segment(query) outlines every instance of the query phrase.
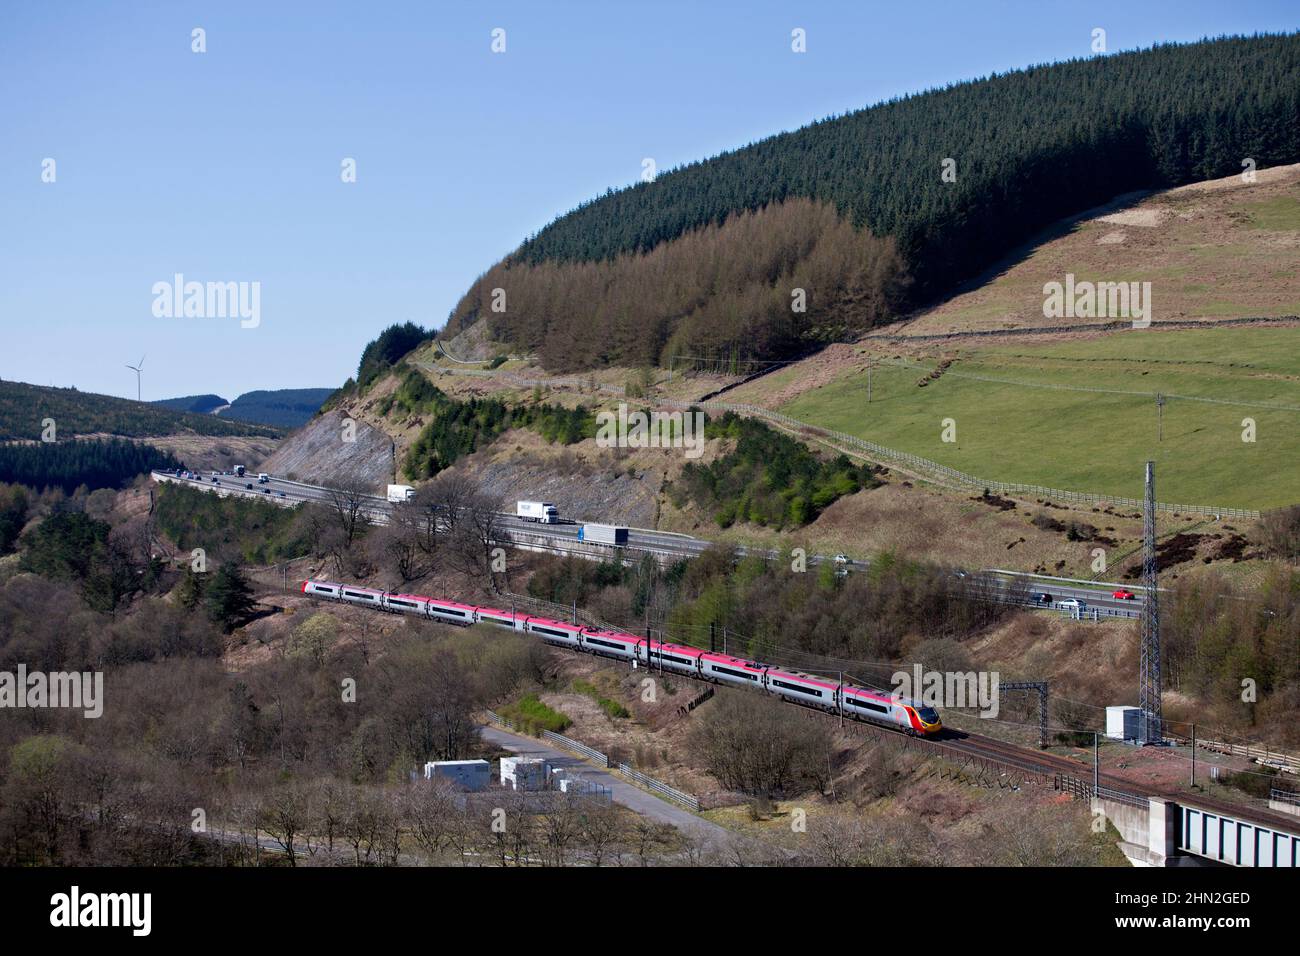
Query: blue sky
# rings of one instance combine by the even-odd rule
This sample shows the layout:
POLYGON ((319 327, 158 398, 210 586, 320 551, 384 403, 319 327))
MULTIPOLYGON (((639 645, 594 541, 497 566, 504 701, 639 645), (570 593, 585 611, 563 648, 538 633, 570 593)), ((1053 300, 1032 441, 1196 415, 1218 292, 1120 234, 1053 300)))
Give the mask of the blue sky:
POLYGON ((5 0, 0 18, 0 377, 135 397, 135 378, 124 366, 145 354, 145 399, 213 391, 230 398, 253 388, 335 386, 354 373, 361 349, 384 325, 405 320, 439 326, 471 280, 531 232, 588 197, 637 180, 646 156, 661 170, 880 99, 1027 65, 1089 55, 1093 27, 1105 28, 1109 52, 1218 34, 1294 30, 1300 22, 1294 2, 923 2, 467 2, 92 2, 5 0), (242 329, 237 318, 156 318, 152 287, 178 273, 193 281, 260 282, 260 325, 242 329), (808 53, 791 53, 790 33, 806 29, 808 53), (341 162, 350 156, 357 163, 357 182, 341 182, 341 162), (505 29, 506 53, 491 53, 491 31, 505 29), (206 53, 191 52, 193 28, 206 30, 206 53), (56 182, 42 183, 42 163, 54 158, 56 182))

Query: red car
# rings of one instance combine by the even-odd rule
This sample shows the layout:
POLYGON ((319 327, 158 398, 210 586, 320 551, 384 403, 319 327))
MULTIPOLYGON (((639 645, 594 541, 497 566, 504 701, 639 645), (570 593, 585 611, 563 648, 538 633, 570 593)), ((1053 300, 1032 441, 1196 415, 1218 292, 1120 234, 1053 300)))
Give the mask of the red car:
POLYGON ((1127 600, 1132 600, 1136 599, 1136 595, 1132 592, 1125 589, 1120 589, 1113 592, 1112 597, 1116 599, 1127 600))

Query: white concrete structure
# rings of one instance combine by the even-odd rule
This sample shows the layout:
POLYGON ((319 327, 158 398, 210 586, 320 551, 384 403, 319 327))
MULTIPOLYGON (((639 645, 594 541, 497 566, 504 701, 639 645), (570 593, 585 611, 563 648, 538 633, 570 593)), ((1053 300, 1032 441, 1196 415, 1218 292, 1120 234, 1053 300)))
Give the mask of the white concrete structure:
POLYGON ((514 756, 500 758, 500 783, 515 790, 538 791, 545 790, 550 770, 548 762, 540 758, 514 756))
POLYGON ((431 762, 425 763, 424 774, 426 780, 436 779, 447 779, 461 789, 476 792, 486 789, 490 781, 490 763, 485 759, 431 762))
POLYGON ((1106 725, 1105 736, 1110 739, 1121 740, 1136 740, 1140 735, 1140 716, 1141 712, 1139 708, 1130 706, 1119 705, 1106 707, 1106 725))

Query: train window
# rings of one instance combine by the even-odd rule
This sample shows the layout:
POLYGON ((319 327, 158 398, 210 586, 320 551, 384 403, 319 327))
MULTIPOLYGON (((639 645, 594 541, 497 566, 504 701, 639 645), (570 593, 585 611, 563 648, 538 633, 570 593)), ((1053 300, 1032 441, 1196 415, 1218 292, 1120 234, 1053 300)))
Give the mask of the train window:
POLYGON ((350 591, 343 591, 346 596, 359 598, 365 600, 376 600, 373 595, 350 591))
POLYGON ((822 691, 817 689, 808 688, 778 680, 772 680, 771 683, 776 686, 797 692, 818 697, 823 697, 822 691))
POLYGON ((457 610, 438 607, 435 606, 430 609, 435 613, 464 618, 468 616, 465 612, 457 610))
POLYGON ((742 678, 753 681, 757 681, 757 676, 755 675, 711 664, 710 669, 714 672, 742 678))
POLYGON ((405 607, 416 607, 417 605, 413 602, 390 598, 389 598, 387 603, 394 605, 405 607))
POLYGON ((688 665, 692 663, 690 659, 664 653, 654 652, 652 656, 667 661, 684 665, 688 665))
POLYGON ((601 640, 586 636, 584 642, 614 649, 625 650, 625 645, 613 642, 601 640))
POLYGON ((889 713, 889 708, 871 701, 853 697, 845 697, 846 701, 858 707, 880 713, 889 713))
POLYGON ((557 637, 572 639, 573 635, 567 632, 559 631, 559 630, 532 625, 529 629, 535 632, 557 637))

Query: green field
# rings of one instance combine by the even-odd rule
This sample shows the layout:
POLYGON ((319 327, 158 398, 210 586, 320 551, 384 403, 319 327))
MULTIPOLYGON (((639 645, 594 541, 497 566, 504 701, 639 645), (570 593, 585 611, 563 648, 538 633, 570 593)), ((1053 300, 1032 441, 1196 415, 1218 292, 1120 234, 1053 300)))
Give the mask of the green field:
MULTIPOLYGON (((883 362, 872 372, 872 402, 866 403, 866 375, 856 371, 796 398, 779 409, 793 417, 925 457, 981 478, 1140 498, 1144 461, 1156 460, 1158 498, 1164 502, 1264 509, 1300 502, 1300 328, 1268 329, 1244 327, 1181 331, 1130 330, 1090 340, 1046 345, 1001 344, 964 353, 939 379, 919 388, 922 369, 883 362), (1157 441, 1156 391, 1165 393, 1163 441, 1157 441), (956 443, 943 442, 941 421, 947 417, 956 420, 956 443), (1255 442, 1242 441, 1243 418, 1255 420, 1255 442), (1071 390, 1060 386, 1151 393, 1123 395, 1071 390), (1216 399, 1243 404, 1214 404, 1174 396, 1216 399), (1293 410, 1269 409, 1266 403, 1291 405, 1293 410), (1001 379, 1015 384, 989 382, 966 376, 1001 379)), ((780 375, 798 375, 797 367, 780 375)))

